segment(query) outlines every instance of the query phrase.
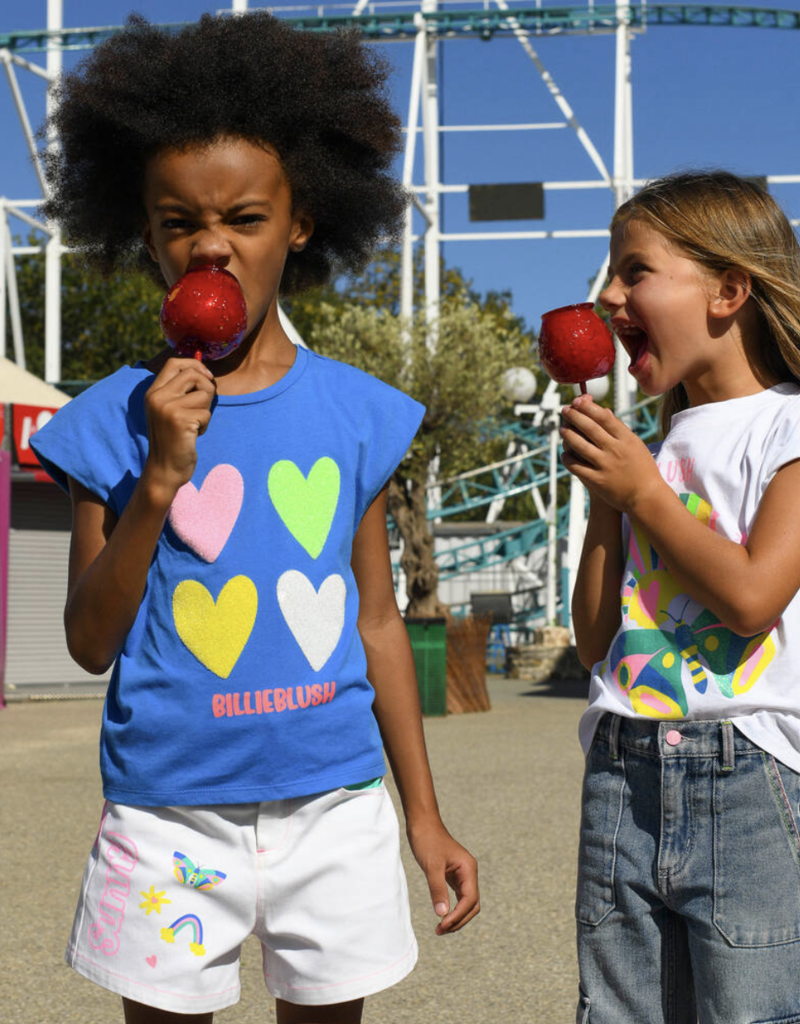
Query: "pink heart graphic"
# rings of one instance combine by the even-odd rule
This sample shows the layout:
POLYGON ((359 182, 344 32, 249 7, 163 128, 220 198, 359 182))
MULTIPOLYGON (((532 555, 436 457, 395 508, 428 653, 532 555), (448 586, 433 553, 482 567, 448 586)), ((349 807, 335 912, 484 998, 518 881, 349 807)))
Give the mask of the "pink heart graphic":
POLYGON ((154 954, 150 956, 146 957, 146 962, 151 968, 155 968, 157 963, 157 958, 154 954))
POLYGON ((207 562, 214 562, 224 547, 232 531, 241 508, 244 490, 244 483, 240 472, 231 464, 219 464, 210 470, 199 490, 190 482, 181 487, 174 499, 168 517, 173 530, 181 540, 207 562))

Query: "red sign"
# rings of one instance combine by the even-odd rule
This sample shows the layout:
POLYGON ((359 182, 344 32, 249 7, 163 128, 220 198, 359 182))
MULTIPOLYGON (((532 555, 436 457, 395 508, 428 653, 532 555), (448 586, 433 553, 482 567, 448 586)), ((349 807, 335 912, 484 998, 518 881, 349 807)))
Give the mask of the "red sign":
POLYGON ((13 433, 18 462, 20 466, 26 466, 39 467, 39 462, 29 443, 32 435, 49 421, 57 410, 56 408, 14 404, 12 416, 13 433))

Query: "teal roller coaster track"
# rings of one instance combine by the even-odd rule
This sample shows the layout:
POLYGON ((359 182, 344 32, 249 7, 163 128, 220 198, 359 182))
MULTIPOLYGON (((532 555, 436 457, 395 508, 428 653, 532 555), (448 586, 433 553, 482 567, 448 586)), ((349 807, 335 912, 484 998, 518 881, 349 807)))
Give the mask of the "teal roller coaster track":
MULTIPOLYGON (((800 12, 780 9, 690 4, 647 4, 637 5, 594 5, 579 7, 510 7, 506 9, 480 9, 420 11, 415 7, 392 11, 369 9, 358 15, 324 14, 284 18, 290 25, 308 31, 325 32, 354 27, 369 41, 411 38, 418 32, 421 17, 428 32, 443 38, 464 35, 487 39, 497 34, 510 34, 519 29, 540 34, 571 32, 612 32, 622 23, 634 29, 660 25, 788 29, 800 29, 800 12)), ((121 29, 116 26, 51 30, 46 29, 0 33, 0 47, 16 54, 43 52, 49 49, 75 50, 90 49, 121 29)), ((183 27, 183 22, 161 26, 176 31, 183 27)))
MULTIPOLYGON (((511 424, 503 426, 503 433, 513 432, 524 447, 520 453, 500 462, 465 473, 431 487, 440 493, 439 501, 429 501, 428 520, 437 520, 482 509, 493 502, 528 492, 535 488, 548 487, 549 465, 549 450, 547 434, 540 429, 511 424)), ((540 518, 485 537, 478 537, 461 545, 437 552, 436 559, 441 579, 446 580, 468 572, 475 572, 511 561, 520 556, 545 547, 547 543, 547 523, 540 518)), ((659 431, 654 401, 650 399, 631 408, 622 416, 644 441, 653 441, 659 431)), ((563 506, 558 512, 558 538, 566 538, 569 520, 569 506, 563 506)), ((556 477, 561 480, 569 474, 560 465, 556 477)))

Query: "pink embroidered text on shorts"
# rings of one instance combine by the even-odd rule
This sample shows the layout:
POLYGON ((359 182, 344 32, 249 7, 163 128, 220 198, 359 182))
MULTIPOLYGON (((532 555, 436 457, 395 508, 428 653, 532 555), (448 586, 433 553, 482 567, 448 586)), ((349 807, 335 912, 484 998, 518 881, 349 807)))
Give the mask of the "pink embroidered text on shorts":
POLYGON ((88 935, 90 945, 108 956, 114 956, 119 950, 119 933, 124 921, 126 902, 130 892, 130 881, 129 876, 138 862, 138 853, 135 843, 127 837, 110 831, 108 837, 111 842, 106 853, 107 862, 105 887, 99 906, 99 920, 90 925, 88 935))

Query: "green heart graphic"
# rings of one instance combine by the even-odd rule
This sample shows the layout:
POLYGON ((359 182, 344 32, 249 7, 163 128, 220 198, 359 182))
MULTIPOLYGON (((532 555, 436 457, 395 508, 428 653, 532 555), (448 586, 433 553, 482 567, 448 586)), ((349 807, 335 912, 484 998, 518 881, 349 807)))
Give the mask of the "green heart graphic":
POLYGON ((278 514, 292 535, 315 560, 325 546, 337 506, 340 488, 340 473, 336 462, 328 457, 321 457, 313 466, 306 479, 295 463, 289 460, 283 460, 273 464, 268 477, 268 491, 278 514))

